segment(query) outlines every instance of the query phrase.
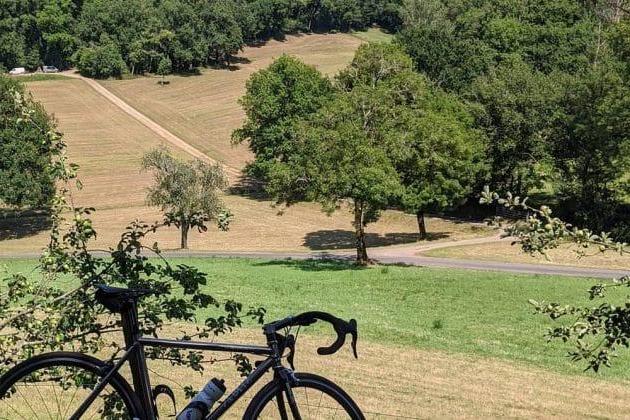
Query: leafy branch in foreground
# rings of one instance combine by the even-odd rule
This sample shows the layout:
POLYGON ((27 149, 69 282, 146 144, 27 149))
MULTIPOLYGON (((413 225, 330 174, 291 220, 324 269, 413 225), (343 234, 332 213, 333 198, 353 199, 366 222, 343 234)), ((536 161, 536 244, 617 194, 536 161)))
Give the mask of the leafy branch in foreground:
MULTIPOLYGON (((549 340, 559 339, 565 342, 573 341, 575 347, 568 353, 573 361, 585 361, 587 365, 586 370, 598 371, 602 365, 610 367, 612 358, 620 347, 630 347, 630 296, 625 302, 618 305, 608 302, 604 302, 594 307, 582 307, 529 300, 537 312, 548 316, 553 320, 570 317, 571 322, 566 325, 551 328, 547 335, 549 340)), ((495 204, 511 208, 519 208, 529 213, 526 219, 508 226, 505 230, 506 236, 511 236, 516 238, 513 244, 520 244, 524 252, 533 255, 548 256, 548 251, 564 244, 574 244, 578 257, 587 257, 591 255, 612 252, 622 255, 630 254, 628 244, 616 241, 604 232, 596 234, 587 229, 581 229, 553 216, 551 208, 543 206, 537 209, 528 205, 527 200, 510 194, 503 197, 485 187, 480 198, 480 204, 495 204), (588 253, 594 250, 594 254, 588 253)), ((630 273, 610 282, 597 284, 588 290, 590 300, 605 298, 607 291, 612 288, 623 287, 630 287, 630 273)))
MULTIPOLYGON (((72 350, 85 353, 95 353, 109 350, 116 356, 120 350, 121 337, 111 337, 111 333, 121 333, 120 317, 112 316, 94 300, 95 285, 104 284, 151 289, 155 292, 142 300, 140 307, 140 328, 145 335, 154 335, 169 322, 198 322, 196 311, 201 308, 209 308, 211 315, 196 327, 195 337, 207 337, 222 334, 242 325, 243 319, 251 317, 262 323, 265 312, 262 308, 244 308, 242 304, 233 300, 219 300, 203 291, 208 278, 195 267, 183 264, 172 264, 162 256, 156 243, 150 247, 143 245, 148 236, 155 233, 163 224, 146 224, 136 220, 126 228, 115 247, 95 252, 90 246, 97 234, 90 217, 94 209, 74 207, 70 198, 70 184, 76 177, 76 167, 66 163, 63 140, 59 134, 52 133, 60 151, 55 162, 58 191, 52 200, 52 225, 49 243, 40 259, 38 269, 41 275, 7 274, 0 283, 0 374, 18 362, 41 352, 59 350, 72 350)), ((148 349, 148 357, 152 359, 162 358, 197 371, 203 370, 203 364, 214 361, 204 359, 204 355, 193 351, 170 350, 167 355, 156 349, 148 349)), ((19 114, 20 124, 36 127, 27 110, 19 114)), ((240 369, 248 365, 236 354, 234 360, 240 369)), ((179 338, 183 340, 191 339, 193 334, 182 334, 179 338)), ((16 106, 27 106, 16 96, 16 106)))

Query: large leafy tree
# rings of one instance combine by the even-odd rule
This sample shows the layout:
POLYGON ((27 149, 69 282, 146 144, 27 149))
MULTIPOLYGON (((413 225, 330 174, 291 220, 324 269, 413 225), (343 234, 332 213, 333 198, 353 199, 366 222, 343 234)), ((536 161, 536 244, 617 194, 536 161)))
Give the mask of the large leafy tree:
POLYGON ((76 49, 79 42, 78 38, 74 35, 74 26, 76 21, 73 15, 75 8, 75 4, 70 0, 58 0, 56 1, 45 2, 43 8, 36 13, 36 20, 38 29, 41 35, 42 46, 41 56, 45 65, 53 65, 59 68, 64 68, 68 67, 71 57, 76 49))
POLYGON ((265 180, 270 166, 276 161, 285 162, 293 153, 295 142, 293 126, 296 120, 316 111, 332 97, 333 90, 331 82, 314 68, 291 56, 283 55, 276 60, 269 67, 254 74, 247 82, 245 96, 239 100, 246 113, 247 117, 242 127, 232 134, 233 141, 238 143, 246 141, 255 155, 255 161, 249 165, 249 173, 265 180))
POLYGON ((440 93, 427 95, 428 99, 417 104, 412 104, 408 111, 401 110, 403 125, 399 133, 402 145, 397 162, 397 167, 404 189, 400 199, 404 210, 417 216, 420 238, 425 239, 427 232, 424 214, 430 212, 437 213, 456 208, 465 202, 485 170, 485 137, 480 131, 473 128, 473 118, 456 98, 440 93))
POLYGON ((57 140, 59 138, 54 121, 45 111, 41 105, 33 100, 18 81, 0 75, 0 204, 13 207, 44 207, 49 205, 55 193, 55 181, 58 175, 56 161, 63 149, 57 140))
POLYGON ((155 183, 149 190, 147 200, 150 205, 158 206, 164 211, 166 224, 173 224, 181 230, 181 248, 188 249, 188 234, 190 229, 196 228, 200 231, 207 231, 206 225, 207 221, 216 221, 220 229, 227 230, 231 216, 220 198, 221 191, 227 187, 227 179, 220 164, 210 165, 200 161, 184 162, 170 155, 166 150, 158 149, 145 155, 143 159, 143 169, 153 171, 155 183))
POLYGON ((426 237, 426 226, 424 216, 425 212, 437 212, 456 207, 466 199, 484 166, 484 135, 473 128, 474 120, 464 104, 454 95, 448 94, 433 85, 424 77, 412 71, 412 61, 399 46, 388 44, 370 44, 359 48, 351 65, 340 73, 337 79, 343 90, 350 91, 372 88, 379 99, 390 111, 374 118, 380 118, 378 125, 383 134, 381 145, 386 150, 397 170, 403 189, 397 201, 405 210, 417 216, 420 236, 426 237))
POLYGON ((151 2, 146 0, 88 0, 83 3, 76 29, 77 34, 83 43, 89 45, 93 43, 99 44, 105 40, 113 42, 117 47, 124 60, 128 60, 131 47, 135 41, 142 39, 144 31, 153 25, 153 21, 156 17, 151 2))
POLYGON ((239 51, 244 44, 243 33, 238 20, 237 16, 239 12, 238 5, 231 1, 225 0, 215 0, 210 2, 202 2, 199 11, 200 20, 202 25, 198 28, 204 35, 207 48, 208 59, 213 60, 218 64, 228 63, 231 56, 239 51))
MULTIPOLYGON (((177 0, 163 0, 156 6, 160 24, 160 27, 152 29, 159 34, 159 30, 167 29, 172 35, 167 50, 160 52, 169 56, 175 71, 188 71, 192 67, 202 65, 207 57, 207 43, 204 35, 203 24, 198 8, 205 7, 205 1, 196 6, 193 2, 177 0)), ((150 57, 154 49, 152 45, 147 45, 145 40, 144 51, 148 51, 150 57)), ((143 67, 149 72, 153 67, 153 62, 143 67)))
POLYGON ((356 259, 358 264, 365 264, 369 262, 365 237, 365 226, 370 222, 377 220, 380 212, 399 194, 400 184, 396 169, 383 144, 382 123, 391 110, 385 102, 385 93, 368 87, 363 87, 346 94, 339 94, 313 115, 295 127, 296 133, 293 152, 285 162, 276 162, 271 168, 268 190, 279 203, 291 204, 296 201, 305 200, 319 202, 325 211, 331 213, 345 204, 349 205, 352 212, 356 243, 356 259))

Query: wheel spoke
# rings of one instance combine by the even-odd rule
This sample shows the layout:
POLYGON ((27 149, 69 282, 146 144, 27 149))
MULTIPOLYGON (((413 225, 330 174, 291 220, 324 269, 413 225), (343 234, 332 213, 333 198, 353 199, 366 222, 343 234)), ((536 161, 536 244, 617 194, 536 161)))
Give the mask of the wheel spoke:
POLYGON ((308 396, 307 388, 305 387, 303 387, 306 398, 306 402, 307 408, 309 414, 309 418, 311 418, 310 406, 308 396))
MULTIPOLYGON (((35 388, 40 397, 40 398, 42 401, 42 403, 48 415, 51 420, 55 420, 49 410, 45 401, 45 399, 41 393, 40 388, 39 386, 35 386, 35 388)), ((53 388, 54 390, 54 387, 53 388)))

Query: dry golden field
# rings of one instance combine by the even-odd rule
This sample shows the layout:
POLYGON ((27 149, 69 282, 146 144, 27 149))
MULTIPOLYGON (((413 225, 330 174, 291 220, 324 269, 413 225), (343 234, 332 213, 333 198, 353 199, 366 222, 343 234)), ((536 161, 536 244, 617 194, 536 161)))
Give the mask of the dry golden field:
MULTIPOLYGON (((67 141, 69 157, 81 166, 80 177, 85 187, 75 195, 75 204, 97 208, 94 219, 99 235, 96 246, 101 247, 112 245, 128 222, 137 218, 149 222, 160 220, 159 210, 145 206, 146 189, 151 183, 151 175, 139 172, 140 160, 145 152, 164 143, 156 134, 117 107, 79 79, 32 82, 27 85, 33 94, 56 117, 67 141)), ((333 73, 348 63, 361 40, 349 35, 306 35, 288 37, 285 42, 272 41, 262 47, 248 47, 241 53, 237 70, 206 70, 199 76, 171 77, 171 85, 159 86, 154 78, 144 77, 131 80, 107 81, 104 85, 153 120, 191 144, 234 168, 240 168, 251 156, 245 146, 232 147, 229 134, 242 123, 243 113, 237 102, 251 73, 269 64, 274 58, 283 53, 295 54, 329 74, 333 73)), ((236 195, 227 195, 225 201, 236 217, 228 233, 211 230, 205 234, 192 233, 190 240, 191 249, 225 251, 303 251, 353 247, 351 220, 349 213, 343 210, 329 218, 314 204, 299 205, 288 209, 281 217, 269 202, 236 195)), ((368 227, 370 245, 385 245, 415 241, 416 223, 414 217, 391 211, 386 213, 381 221, 368 227)), ((24 220, 18 230, 10 221, 0 224, 0 254, 38 251, 46 242, 46 232, 31 229, 24 220)), ((478 231, 467 225, 437 219, 429 221, 435 239, 452 240, 480 235, 478 231)), ((156 238, 166 250, 178 247, 177 230, 169 229, 156 238)))

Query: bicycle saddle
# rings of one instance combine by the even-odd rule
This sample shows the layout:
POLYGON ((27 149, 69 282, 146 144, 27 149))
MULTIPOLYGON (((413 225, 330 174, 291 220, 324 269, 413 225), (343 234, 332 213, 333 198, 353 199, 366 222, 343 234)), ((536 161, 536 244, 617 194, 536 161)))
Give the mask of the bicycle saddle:
POLYGON ((119 312, 130 305, 135 303, 139 298, 153 293, 153 291, 148 289, 133 289, 121 288, 104 285, 96 285, 95 299, 109 310, 113 312, 119 312))

